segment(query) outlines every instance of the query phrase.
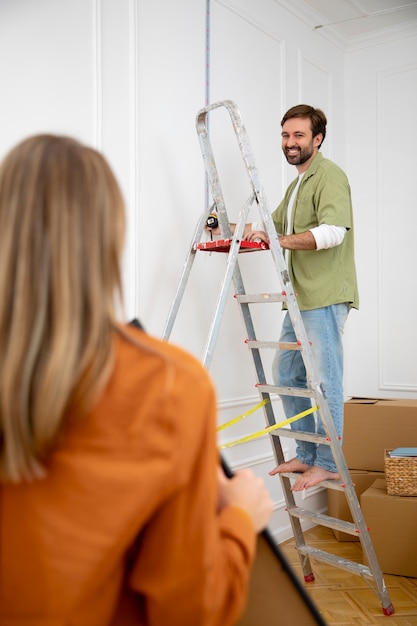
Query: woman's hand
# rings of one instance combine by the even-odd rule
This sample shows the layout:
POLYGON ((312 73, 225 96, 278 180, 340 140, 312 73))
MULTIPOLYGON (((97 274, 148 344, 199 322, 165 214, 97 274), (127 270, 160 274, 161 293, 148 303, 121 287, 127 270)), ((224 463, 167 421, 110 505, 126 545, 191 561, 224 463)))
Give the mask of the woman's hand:
POLYGON ((221 468, 219 468, 218 479, 219 477, 219 511, 229 506, 236 506, 242 508, 249 516, 252 519, 256 532, 262 531, 267 525, 273 511, 273 502, 262 478, 258 477, 249 469, 244 469, 237 472, 232 478, 228 479, 221 468))

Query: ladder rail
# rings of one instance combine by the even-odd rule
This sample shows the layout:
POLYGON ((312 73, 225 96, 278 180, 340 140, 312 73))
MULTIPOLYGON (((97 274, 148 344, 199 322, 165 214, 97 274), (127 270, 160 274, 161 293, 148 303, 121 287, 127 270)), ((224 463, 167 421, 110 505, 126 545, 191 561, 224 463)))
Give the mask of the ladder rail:
MULTIPOLYGON (((230 249, 228 254, 225 274, 221 284, 213 318, 209 331, 207 341, 203 353, 203 363, 208 369, 212 361, 214 350, 218 337, 221 321, 230 291, 232 281, 237 289, 244 293, 243 281, 237 260, 239 252, 240 242, 249 210, 254 198, 250 195, 244 206, 239 217, 231 243, 230 249)), ((228 236, 225 226, 221 225, 223 229, 224 236, 228 236)), ((221 190, 218 178, 216 184, 216 188, 221 190)), ((226 226, 230 229, 229 222, 226 226)))
MULTIPOLYGON (((341 478, 337 481, 323 481, 322 486, 343 491, 354 520, 353 524, 298 507, 291 486, 291 480, 296 476, 292 473, 279 473, 291 525, 306 581, 314 580, 310 557, 348 570, 374 582, 374 590, 379 597, 386 615, 391 615, 394 611, 378 562, 341 447, 340 442, 317 370, 311 345, 309 342, 285 260, 260 179, 247 133, 240 112, 235 103, 229 100, 224 100, 212 104, 200 110, 196 118, 196 127, 215 209, 219 220, 220 231, 224 239, 230 240, 226 271, 220 290, 202 361, 206 367, 210 366, 228 295, 233 284, 247 336, 246 342, 252 358, 257 380, 257 387, 261 400, 268 400, 262 408, 267 426, 277 425, 272 395, 293 395, 309 397, 317 406, 325 434, 296 431, 286 428, 275 428, 268 435, 278 465, 285 461, 281 443, 281 436, 329 445, 341 478), (217 168, 207 127, 209 112, 222 107, 228 111, 233 126, 252 192, 240 212, 233 234, 231 230, 217 168), (241 239, 251 206, 255 202, 267 233, 272 260, 280 283, 281 293, 271 294, 246 294, 238 259, 241 239), (331 528, 342 528, 347 532, 358 535, 367 561, 367 566, 359 564, 307 546, 305 542, 301 523, 302 519, 325 525, 331 528), (272 348, 286 350, 291 349, 300 350, 306 370, 307 388, 289 388, 272 385, 267 382, 260 350, 272 348), (259 341, 256 336, 250 306, 261 302, 280 302, 286 305, 297 341, 293 343, 259 341)), ((212 209, 204 211, 198 223, 164 332, 166 340, 170 335, 195 256, 196 246, 204 231, 205 223, 212 209)))
MULTIPOLYGON (((207 121, 209 112, 222 106, 226 107, 231 119, 242 158, 249 173, 249 179, 253 194, 259 207, 259 199, 262 195, 259 178, 250 147, 249 139, 246 132, 240 112, 231 100, 215 103, 199 111, 196 120, 196 124, 201 150, 206 168, 206 172, 210 186, 213 200, 218 210, 218 215, 221 233, 224 238, 232 238, 231 248, 228 259, 235 264, 235 271, 232 276, 236 294, 241 297, 245 292, 237 256, 231 257, 232 248, 238 239, 240 240, 246 220, 246 206, 240 214, 238 222, 232 235, 220 183, 219 177, 207 128, 207 121)), ((256 339, 250 312, 249 305, 242 302, 240 308, 248 339, 256 339)), ((256 348, 251 350, 252 358, 258 381, 266 383, 260 351, 256 348)), ((272 446, 277 463, 282 463, 284 459, 281 443, 278 438, 270 438, 272 446)), ((274 425, 275 419, 272 405, 269 401, 263 408, 265 418, 267 425, 274 425)), ((290 521, 294 535, 299 542, 303 536, 300 520, 290 517, 290 521)), ((288 481, 288 487, 285 491, 286 495, 287 506, 295 506, 294 494, 289 490, 289 480, 284 477, 283 481, 288 481)), ((207 365, 210 361, 207 347, 202 361, 207 365)), ((304 562, 306 568, 311 576, 312 569, 307 557, 304 562)), ((226 290, 230 286, 224 280, 224 286, 226 290)), ((210 334, 209 339, 210 345, 213 345, 212 339, 210 334)), ((218 322, 213 319, 213 326, 218 322)), ((279 242, 276 236, 278 247, 279 242)))
POLYGON ((202 213, 197 223, 181 274, 175 295, 171 306, 168 315, 163 331, 162 336, 162 340, 168 340, 171 334, 184 294, 188 281, 196 256, 196 245, 201 239, 203 233, 207 218, 215 205, 213 204, 210 208, 202 213))

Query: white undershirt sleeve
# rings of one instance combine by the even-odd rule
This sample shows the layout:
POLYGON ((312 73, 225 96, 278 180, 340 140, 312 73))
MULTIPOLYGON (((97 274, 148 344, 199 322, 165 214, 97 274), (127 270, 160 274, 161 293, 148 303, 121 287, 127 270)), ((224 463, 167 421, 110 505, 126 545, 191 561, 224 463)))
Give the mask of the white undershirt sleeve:
POLYGON ((325 224, 320 225, 309 230, 313 235, 316 242, 316 250, 326 249, 337 246, 341 244, 344 238, 347 231, 345 227, 331 225, 325 224))
POLYGON ((263 223, 264 222, 252 222, 251 227, 252 231, 266 231, 266 229, 263 223))

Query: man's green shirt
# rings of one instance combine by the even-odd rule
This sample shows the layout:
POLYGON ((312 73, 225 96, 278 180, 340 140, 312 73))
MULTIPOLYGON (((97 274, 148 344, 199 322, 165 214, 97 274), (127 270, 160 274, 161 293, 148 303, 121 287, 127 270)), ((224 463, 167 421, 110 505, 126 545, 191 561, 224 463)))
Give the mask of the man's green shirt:
MULTIPOLYGON (((328 249, 318 250, 291 250, 289 257, 289 272, 300 310, 308 310, 340 303, 349 303, 353 308, 358 308, 359 304, 354 254, 353 215, 349 182, 345 174, 335 163, 324 158, 320 152, 315 157, 304 175, 294 202, 289 234, 301 233, 323 224, 346 227, 347 231, 343 241, 340 245, 328 249)), ((296 178, 288 188, 283 200, 272 215, 276 229, 279 234, 287 234, 287 210, 290 197, 296 185, 296 178)))

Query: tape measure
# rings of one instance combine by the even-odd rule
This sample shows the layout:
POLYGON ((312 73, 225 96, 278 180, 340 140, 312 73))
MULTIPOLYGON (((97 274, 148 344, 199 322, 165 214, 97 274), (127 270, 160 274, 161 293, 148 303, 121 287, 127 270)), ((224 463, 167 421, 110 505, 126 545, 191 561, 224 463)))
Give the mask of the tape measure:
POLYGON ((217 228, 219 224, 217 215, 215 213, 211 213, 207 219, 206 222, 206 226, 211 229, 215 229, 217 228))

